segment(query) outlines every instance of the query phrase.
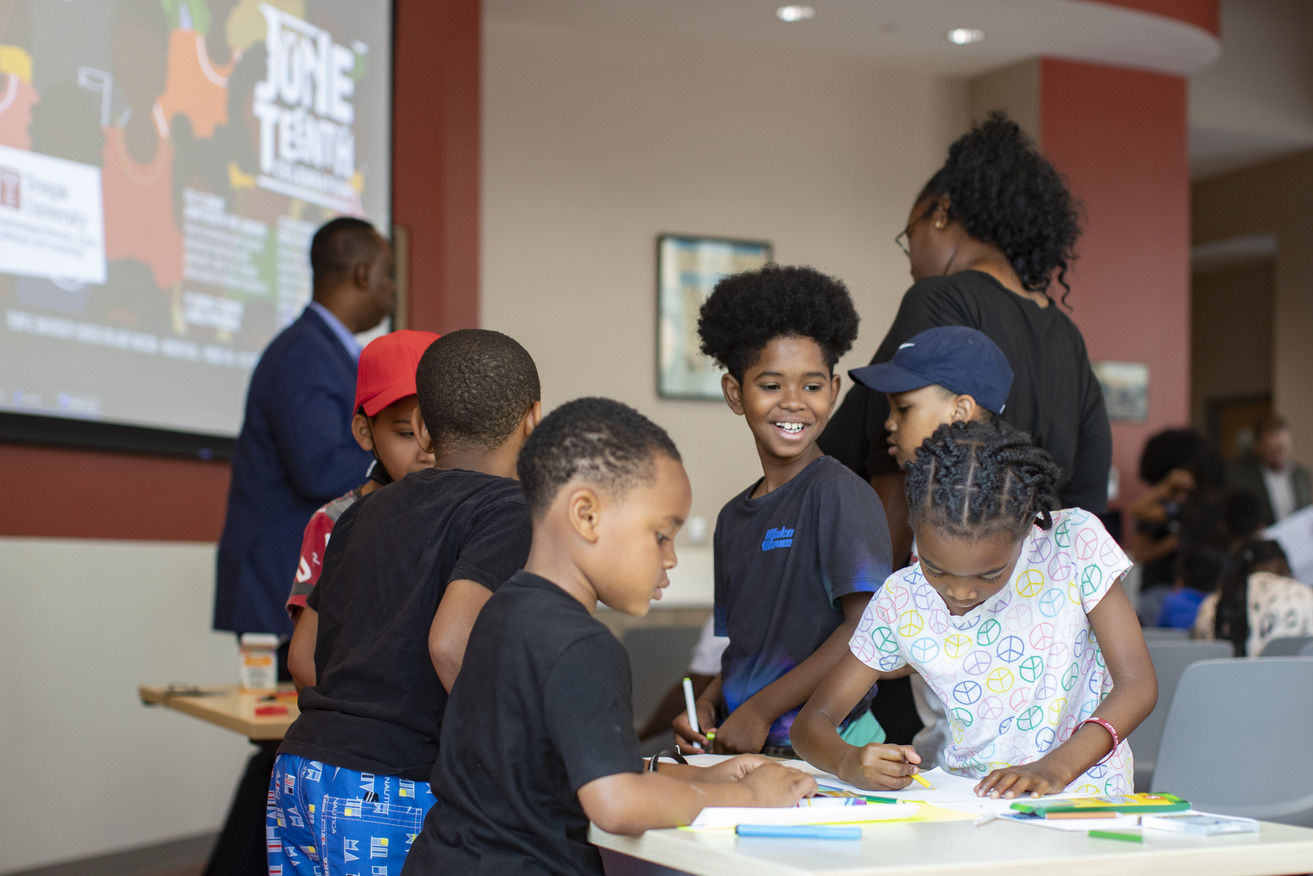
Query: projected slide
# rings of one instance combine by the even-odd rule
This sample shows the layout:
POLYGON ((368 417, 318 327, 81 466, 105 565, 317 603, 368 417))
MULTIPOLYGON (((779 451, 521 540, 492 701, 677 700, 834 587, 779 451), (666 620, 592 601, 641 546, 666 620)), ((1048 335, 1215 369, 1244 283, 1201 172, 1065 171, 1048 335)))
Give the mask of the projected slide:
POLYGON ((228 436, 238 432, 248 376, 265 344, 310 300, 308 243, 316 227, 338 214, 362 215, 387 234, 390 176, 391 2, 370 0, 0 0, 0 411, 228 436))

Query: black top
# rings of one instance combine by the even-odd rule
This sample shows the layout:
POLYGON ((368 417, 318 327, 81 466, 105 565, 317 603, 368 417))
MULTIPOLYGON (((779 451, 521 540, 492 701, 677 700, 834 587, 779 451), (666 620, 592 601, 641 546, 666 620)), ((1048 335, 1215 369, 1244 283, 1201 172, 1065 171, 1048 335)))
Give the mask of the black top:
MULTIPOLYGON (((718 517, 714 537, 715 631, 731 640, 722 655, 722 693, 729 712, 798 665, 818 649, 844 620, 840 596, 878 590, 891 572, 891 550, 886 519, 879 498, 871 487, 834 459, 820 456, 785 484, 758 498, 751 498, 756 483, 724 506, 718 517)), ((800 707, 783 714, 772 723, 766 745, 790 746, 789 731, 800 707)), ((850 713, 850 719, 866 711, 872 692, 868 692, 850 713)))
POLYGON ((518 481, 475 472, 427 470, 413 473, 352 505, 337 523, 327 549, 322 578, 306 603, 319 613, 315 660, 317 685, 300 691, 300 717, 289 729, 279 750, 350 769, 411 779, 427 779, 435 761, 447 695, 433 666, 428 647, 429 630, 448 581, 470 579, 492 590, 525 564, 531 538, 531 519, 518 481))
MULTIPOLYGON (((1036 443, 1047 450, 1065 475, 1059 490, 1061 507, 1079 507, 1100 514, 1107 510, 1107 477, 1111 462, 1111 431, 1099 383, 1093 373, 1082 336, 1073 322, 1056 303, 1044 308, 1012 292, 987 273, 967 270, 950 276, 929 278, 915 283, 904 296, 897 315, 871 362, 889 361, 900 344, 926 329, 943 325, 963 325, 980 330, 1000 346, 1015 374, 1003 417, 1009 424, 1029 432, 1036 443)), ((889 412, 886 395, 854 384, 818 441, 822 448, 865 478, 897 471, 897 462, 887 452, 885 422, 889 412)))
POLYGON ((486 604, 472 630, 460 675, 452 692, 431 785, 437 800, 407 858, 403 874, 603 873, 599 853, 587 842, 588 822, 577 797, 578 788, 598 778, 640 770, 642 763, 633 727, 628 658, 622 646, 578 601, 544 578, 521 571, 504 584, 486 604))

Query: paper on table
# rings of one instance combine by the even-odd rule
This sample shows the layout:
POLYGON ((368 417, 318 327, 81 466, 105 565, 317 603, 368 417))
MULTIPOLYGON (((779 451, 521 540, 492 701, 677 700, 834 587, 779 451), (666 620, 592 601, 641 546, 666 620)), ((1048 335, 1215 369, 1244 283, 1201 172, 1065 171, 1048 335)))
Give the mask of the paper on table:
POLYGON ((1077 833, 1087 833, 1091 830, 1098 830, 1102 831, 1133 830, 1140 828, 1140 816, 1136 814, 1122 815, 1110 818, 1058 819, 1033 817, 1014 813, 1002 816, 1003 820, 1077 833))
POLYGON ((693 828, 727 828, 741 824, 786 825, 837 824, 905 819, 914 816, 920 807, 914 803, 882 804, 874 803, 863 806, 759 808, 755 807, 705 807, 689 826, 693 828))

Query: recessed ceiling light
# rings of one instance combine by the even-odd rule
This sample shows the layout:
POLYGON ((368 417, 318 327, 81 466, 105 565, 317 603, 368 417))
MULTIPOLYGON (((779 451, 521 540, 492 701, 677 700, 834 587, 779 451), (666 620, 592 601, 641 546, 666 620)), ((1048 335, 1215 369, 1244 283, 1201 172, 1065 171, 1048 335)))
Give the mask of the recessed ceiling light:
POLYGON ((776 13, 777 18, 784 22, 792 23, 814 19, 816 13, 814 7, 803 5, 787 5, 777 8, 776 13))
POLYGON ((983 30, 970 28, 957 28, 949 30, 946 34, 948 41, 956 45, 966 45, 979 42, 983 40, 985 36, 983 30))

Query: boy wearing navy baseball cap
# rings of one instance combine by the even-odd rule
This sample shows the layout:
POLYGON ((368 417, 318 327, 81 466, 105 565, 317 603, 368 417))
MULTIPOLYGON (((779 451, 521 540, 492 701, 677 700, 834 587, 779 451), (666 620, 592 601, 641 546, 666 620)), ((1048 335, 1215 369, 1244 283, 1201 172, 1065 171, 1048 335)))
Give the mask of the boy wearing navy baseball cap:
POLYGON ((940 326, 921 332, 900 346, 891 360, 850 370, 849 375, 855 381, 871 389, 888 394, 890 414, 884 425, 889 433, 889 453, 895 456, 901 468, 914 460, 917 448, 943 423, 991 419, 1004 411, 1014 374, 1005 356, 994 342, 980 331, 964 326, 940 326))

